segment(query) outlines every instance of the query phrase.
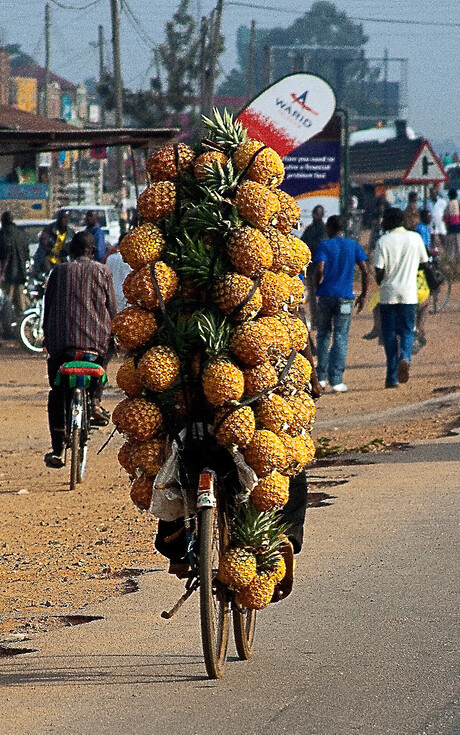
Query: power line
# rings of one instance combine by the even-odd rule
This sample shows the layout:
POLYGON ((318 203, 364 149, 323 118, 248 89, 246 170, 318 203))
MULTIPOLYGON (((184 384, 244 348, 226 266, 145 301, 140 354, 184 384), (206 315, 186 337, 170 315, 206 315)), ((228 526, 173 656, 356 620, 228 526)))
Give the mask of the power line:
POLYGON ((50 0, 50 2, 63 9, 70 10, 77 10, 79 11, 84 10, 97 4, 102 1, 100 0, 93 0, 87 4, 83 6, 77 6, 67 5, 62 3, 57 0, 50 0))

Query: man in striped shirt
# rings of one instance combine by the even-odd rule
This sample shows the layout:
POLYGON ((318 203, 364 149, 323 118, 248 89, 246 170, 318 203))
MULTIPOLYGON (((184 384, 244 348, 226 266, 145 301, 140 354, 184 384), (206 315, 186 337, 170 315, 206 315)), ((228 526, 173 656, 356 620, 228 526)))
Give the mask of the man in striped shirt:
MULTIPOLYGON (((47 365, 50 388, 48 403, 48 416, 52 447, 52 452, 45 455, 45 463, 51 467, 62 467, 65 430, 65 394, 63 388, 54 384, 60 365, 75 358, 75 351, 92 352, 96 357, 96 361, 105 367, 108 362, 111 339, 111 321, 117 311, 112 275, 108 267, 93 260, 95 247, 94 239, 90 231, 82 231, 73 236, 69 249, 72 260, 56 266, 50 275, 45 294, 44 333, 44 344, 48 353, 47 365)), ((92 392, 92 422, 97 425, 107 425, 109 416, 100 404, 103 384, 99 382, 92 392)))

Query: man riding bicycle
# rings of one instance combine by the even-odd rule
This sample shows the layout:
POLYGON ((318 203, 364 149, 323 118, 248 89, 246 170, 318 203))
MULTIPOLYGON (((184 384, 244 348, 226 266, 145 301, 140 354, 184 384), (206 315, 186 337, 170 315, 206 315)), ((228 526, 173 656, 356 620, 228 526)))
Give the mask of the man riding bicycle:
MULTIPOLYGON (((59 468, 64 466, 63 454, 65 446, 65 409, 66 393, 62 384, 55 385, 55 380, 61 364, 77 357, 78 353, 90 353, 95 361, 105 367, 110 357, 111 333, 111 321, 117 311, 111 271, 108 267, 93 260, 95 245, 93 235, 86 230, 75 234, 69 246, 71 261, 58 264, 50 275, 45 294, 44 335, 44 344, 48 354, 47 366, 50 389, 48 400, 48 416, 52 451, 46 454, 44 460, 48 467, 59 468)), ((94 425, 105 426, 110 416, 100 404, 103 390, 101 381, 97 381, 91 388, 92 410, 91 420, 94 425)))

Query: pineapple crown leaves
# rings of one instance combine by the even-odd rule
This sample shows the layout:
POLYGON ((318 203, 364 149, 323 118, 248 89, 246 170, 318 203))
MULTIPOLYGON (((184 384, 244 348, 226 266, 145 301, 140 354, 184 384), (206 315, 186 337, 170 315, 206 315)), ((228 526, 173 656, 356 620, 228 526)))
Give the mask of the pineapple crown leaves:
POLYGON ((220 313, 209 311, 201 311, 194 314, 192 318, 194 320, 199 336, 204 344, 206 353, 211 357, 226 356, 228 349, 228 345, 230 337, 231 325, 225 316, 220 313))
POLYGON ((168 309, 168 320, 163 321, 159 326, 156 338, 158 343, 170 347, 175 351, 182 363, 186 362, 190 354, 196 349, 199 342, 199 336, 196 324, 193 317, 187 318, 184 314, 168 309))
POLYGON ((205 174, 200 187, 205 193, 210 192, 211 196, 219 195, 224 198, 232 196, 241 178, 241 173, 236 170, 230 158, 224 166, 219 162, 206 164, 202 167, 205 174))
POLYGON ((252 503, 238 500, 234 504, 231 531, 232 545, 241 546, 250 548, 257 554, 271 553, 271 560, 280 543, 280 535, 286 532, 289 527, 281 522, 279 510, 275 509, 265 512, 258 511, 252 503))
POLYGON ((217 204, 211 201, 207 198, 186 212, 182 220, 183 229, 187 230, 191 235, 202 233, 217 233, 223 236, 228 235, 231 230, 242 225, 244 220, 239 216, 236 206, 227 204, 222 200, 217 204))
POLYGON ((232 114, 224 107, 222 116, 218 108, 213 108, 214 121, 204 116, 202 118, 204 124, 209 133, 211 140, 223 146, 231 151, 236 148, 247 139, 247 133, 240 121, 234 121, 232 114))
POLYGON ((192 238, 187 232, 184 232, 182 239, 177 241, 179 249, 175 248, 167 252, 170 258, 176 271, 191 278, 196 284, 207 288, 211 288, 215 281, 229 271, 229 264, 224 254, 219 252, 218 246, 207 245, 201 237, 192 238))

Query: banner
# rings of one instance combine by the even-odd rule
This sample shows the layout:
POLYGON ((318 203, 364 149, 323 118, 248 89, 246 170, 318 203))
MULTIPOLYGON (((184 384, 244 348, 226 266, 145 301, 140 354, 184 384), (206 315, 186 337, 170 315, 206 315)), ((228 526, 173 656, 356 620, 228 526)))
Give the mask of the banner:
POLYGON ((276 150, 283 158, 286 170, 286 177, 280 188, 296 198, 302 213, 302 228, 310 223, 311 211, 316 204, 324 206, 326 217, 340 212, 340 166, 341 124, 340 117, 334 114, 336 101, 334 92, 328 83, 320 77, 305 73, 298 73, 284 77, 263 91, 240 112, 238 119, 247 128, 249 137, 260 141, 276 150))

